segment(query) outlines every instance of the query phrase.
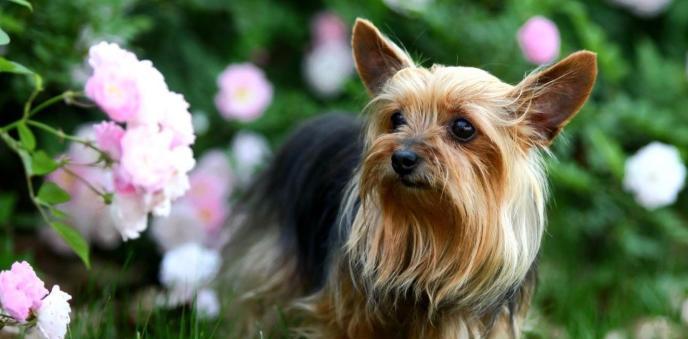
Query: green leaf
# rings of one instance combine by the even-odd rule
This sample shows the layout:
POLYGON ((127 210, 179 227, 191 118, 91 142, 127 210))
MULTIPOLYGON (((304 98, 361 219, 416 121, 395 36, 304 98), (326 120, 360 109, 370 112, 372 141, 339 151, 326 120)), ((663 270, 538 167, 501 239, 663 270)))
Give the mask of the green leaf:
POLYGON ((32 169, 32 173, 36 175, 45 175, 51 173, 59 167, 59 164, 49 156, 43 151, 39 149, 32 157, 31 167, 32 169))
POLYGON ((0 72, 13 73, 17 74, 30 75, 34 75, 35 73, 26 67, 20 64, 13 61, 8 60, 4 58, 0 57, 0 72))
POLYGON ((35 137, 31 131, 26 124, 22 122, 17 127, 21 143, 25 149, 31 151, 35 149, 36 143, 35 137))
POLYGON ((41 202, 50 205, 58 204, 66 202, 70 200, 70 195, 57 185, 54 182, 46 181, 39 190, 37 197, 41 202))
POLYGON ((53 217, 57 218, 55 219, 66 220, 68 217, 68 215, 64 212, 56 208, 52 207, 49 208, 49 209, 53 217))
POLYGON ((53 229, 57 232, 72 250, 79 256, 86 266, 86 267, 90 269, 89 249, 88 244, 81 234, 73 228, 65 224, 58 222, 52 222, 51 225, 53 229))
POLYGON ((10 193, 2 193, 0 196, 0 226, 8 222, 14 210, 16 199, 15 195, 10 193))
POLYGON ((6 32, 1 29, 0 30, 0 46, 9 44, 10 42, 10 37, 8 36, 6 32))
POLYGON ((23 6, 27 8, 31 11, 33 11, 33 8, 30 2, 26 0, 7 0, 9 1, 19 5, 23 6))

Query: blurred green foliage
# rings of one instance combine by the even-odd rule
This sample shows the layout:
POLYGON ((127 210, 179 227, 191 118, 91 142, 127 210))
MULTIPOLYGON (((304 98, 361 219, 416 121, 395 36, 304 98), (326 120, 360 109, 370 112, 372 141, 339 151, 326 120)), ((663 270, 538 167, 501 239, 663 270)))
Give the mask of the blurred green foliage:
MULTIPOLYGON (((426 66, 436 63, 480 67, 513 84, 534 68, 523 59, 515 39, 516 30, 532 15, 545 15, 557 23, 562 37, 562 56, 581 48, 598 52, 600 76, 591 99, 553 147, 554 158, 549 161, 552 195, 549 211, 549 226, 541 256, 541 276, 533 312, 537 317, 532 336, 550 338, 555 333, 567 333, 570 338, 599 338, 612 329, 630 329, 642 318, 664 316, 680 330, 680 306, 688 291, 688 200, 683 193, 674 205, 651 212, 639 206, 622 187, 625 158, 654 139, 677 146, 685 158, 688 154, 688 84, 685 66, 688 43, 688 1, 674 1, 665 12, 652 19, 642 19, 603 0, 572 1, 562 0, 436 0, 425 11, 399 14, 378 1, 220 0, 139 1, 133 0, 32 0, 33 12, 8 1, 0 1, 0 27, 12 41, 0 49, 0 55, 29 66, 45 78, 46 98, 80 86, 87 71, 83 61, 89 45, 100 40, 116 41, 151 61, 161 70, 173 90, 184 94, 195 112, 206 114, 212 127, 196 144, 197 153, 209 147, 224 147, 240 127, 265 134, 275 147, 289 130, 305 118, 327 111, 358 111, 366 104, 365 90, 353 76, 340 96, 327 100, 318 98, 307 87, 301 75, 302 61, 310 45, 310 19, 321 10, 333 10, 349 24, 358 16, 369 18, 426 66), (228 63, 251 61, 263 68, 275 88, 275 99, 263 117, 249 124, 224 121, 213 106, 217 75, 228 63)), ((36 245, 16 246, 10 241, 18 233, 32 232, 37 223, 26 200, 18 162, 9 151, 0 146, 2 185, 0 196, 0 223, 7 226, 0 243, 0 262, 4 267, 19 256, 30 256, 36 245)), ((26 79, 0 74, 0 125, 17 118, 32 86, 26 79)), ((95 111, 57 105, 41 117, 66 130, 104 117, 95 111)), ((61 151, 65 145, 37 135, 38 141, 53 155, 61 151)), ((117 333, 117 327, 99 333, 117 333)))

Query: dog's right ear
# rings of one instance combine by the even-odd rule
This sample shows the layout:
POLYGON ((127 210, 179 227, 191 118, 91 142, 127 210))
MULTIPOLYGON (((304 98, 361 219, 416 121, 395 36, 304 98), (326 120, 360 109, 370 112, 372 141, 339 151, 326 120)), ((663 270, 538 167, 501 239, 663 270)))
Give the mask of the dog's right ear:
POLYGON ((379 93, 388 79, 398 71, 404 68, 413 66, 413 61, 404 51, 381 34, 377 28, 368 20, 357 18, 353 29, 352 40, 353 55, 357 71, 364 84, 367 88, 370 94, 375 95, 379 93))

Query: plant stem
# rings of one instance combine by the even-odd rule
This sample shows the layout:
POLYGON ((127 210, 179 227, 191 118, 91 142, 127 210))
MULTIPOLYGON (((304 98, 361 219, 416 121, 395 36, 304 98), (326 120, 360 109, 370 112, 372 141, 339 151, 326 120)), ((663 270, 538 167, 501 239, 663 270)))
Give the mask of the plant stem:
POLYGON ((46 124, 33 120, 28 120, 25 122, 29 125, 36 127, 40 129, 56 136, 61 139, 62 139, 82 144, 87 147, 92 149, 98 152, 99 154, 108 156, 98 148, 90 141, 79 138, 65 133, 61 130, 56 129, 46 124))
POLYGON ((58 95, 46 100, 31 110, 27 118, 29 118, 39 112, 48 107, 53 105, 58 102, 63 101, 68 104, 72 103, 72 100, 77 97, 83 96, 82 92, 77 92, 69 90, 58 95))
POLYGON ((43 89, 42 85, 42 81, 40 77, 36 74, 34 74, 34 77, 35 87, 25 104, 24 106, 23 115, 23 120, 25 120, 29 118, 31 111, 31 107, 33 102, 38 95, 43 89))
POLYGON ((92 191, 96 194, 100 196, 104 201, 108 200, 106 198, 107 193, 99 190, 92 184, 87 180, 70 169, 66 166, 63 166, 62 169, 67 173, 71 175, 79 181, 84 184, 92 191))

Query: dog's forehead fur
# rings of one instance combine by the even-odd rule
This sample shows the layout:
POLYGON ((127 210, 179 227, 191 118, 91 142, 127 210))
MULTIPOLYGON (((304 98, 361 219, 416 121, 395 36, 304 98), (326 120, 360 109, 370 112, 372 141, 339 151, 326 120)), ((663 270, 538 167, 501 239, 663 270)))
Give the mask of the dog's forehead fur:
MULTIPOLYGON (((418 109, 438 111, 456 110, 467 104, 504 105, 511 101, 510 96, 514 89, 512 85, 503 82, 498 78, 479 68, 456 66, 433 65, 431 68, 409 67, 401 70, 391 77, 379 95, 380 99, 397 103, 402 108, 418 109)), ((409 114, 416 113, 410 111, 409 114)))

